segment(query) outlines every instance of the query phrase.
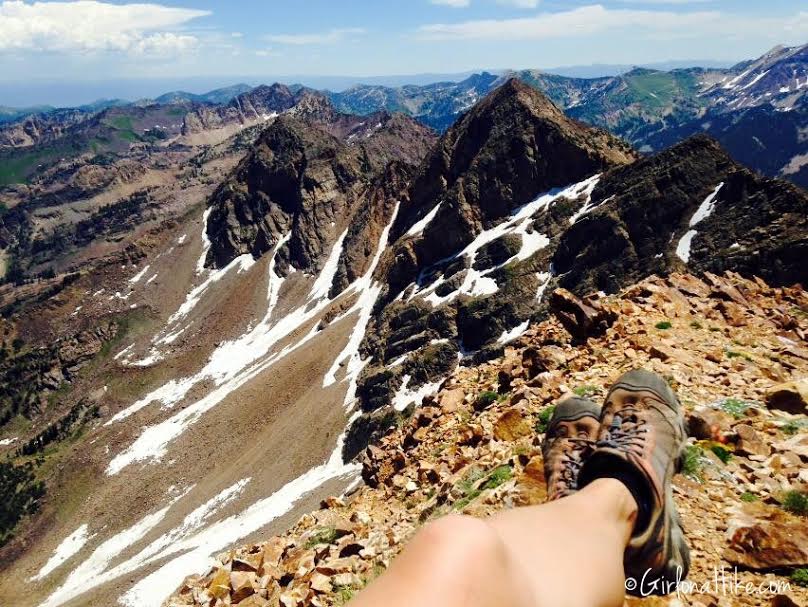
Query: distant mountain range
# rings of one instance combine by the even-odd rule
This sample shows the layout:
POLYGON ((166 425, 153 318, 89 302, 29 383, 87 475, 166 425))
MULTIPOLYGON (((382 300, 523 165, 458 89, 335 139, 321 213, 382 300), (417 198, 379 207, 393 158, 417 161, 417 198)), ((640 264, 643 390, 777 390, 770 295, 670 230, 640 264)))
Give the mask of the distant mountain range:
MULTIPOLYGON (((808 46, 787 48, 779 46, 758 58, 728 68, 712 67, 679 68, 666 71, 639 67, 612 77, 579 78, 533 70, 475 73, 462 80, 393 86, 363 83, 341 91, 316 90, 294 84, 286 89, 292 95, 306 90, 328 99, 338 113, 365 115, 381 112, 401 112, 442 133, 485 96, 513 76, 544 93, 570 117, 612 131, 645 153, 658 151, 700 131, 716 137, 735 159, 769 176, 781 176, 808 187, 808 157, 803 134, 807 128, 805 93, 808 89, 808 46)), ((144 111, 159 118, 138 125, 147 130, 164 126, 166 110, 155 110, 155 106, 170 106, 176 109, 166 111, 176 118, 166 134, 195 133, 258 120, 273 113, 286 111, 294 104, 289 100, 265 99, 279 92, 271 87, 239 84, 200 94, 177 91, 129 104, 118 100, 102 101, 75 109, 30 108, 26 110, 0 109, 0 145, 0 164, 11 162, 7 148, 33 147, 24 160, 15 159, 15 169, 0 169, 0 184, 27 179, 34 167, 66 152, 63 148, 56 154, 32 149, 43 142, 52 145, 68 128, 110 110, 133 114, 139 124, 144 111)), ((102 135, 95 146, 104 150, 118 147, 106 144, 102 135)), ((131 143, 142 139, 142 132, 126 137, 131 143)))

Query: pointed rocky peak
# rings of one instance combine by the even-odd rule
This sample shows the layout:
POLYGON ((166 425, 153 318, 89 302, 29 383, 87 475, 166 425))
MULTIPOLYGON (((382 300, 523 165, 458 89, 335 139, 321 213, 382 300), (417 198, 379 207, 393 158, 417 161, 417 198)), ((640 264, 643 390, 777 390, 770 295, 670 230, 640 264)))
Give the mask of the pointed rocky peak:
POLYGON ((555 119, 561 122, 565 120, 563 112, 554 105, 547 96, 515 77, 511 77, 484 99, 473 112, 477 114, 487 114, 497 110, 501 112, 513 109, 520 111, 528 110, 536 116, 555 119))
POLYGON ((367 228, 375 240, 348 239, 346 248, 353 246, 364 248, 364 253, 354 255, 341 275, 354 279, 374 250, 368 249, 367 242, 377 242, 382 227, 389 222, 394 202, 400 199, 413 171, 436 139, 432 131, 409 118, 383 114, 361 117, 338 114, 320 94, 303 90, 294 109, 279 116, 263 131, 250 152, 211 198, 207 232, 211 243, 207 264, 223 267, 240 255, 250 254, 257 258, 269 251, 283 238, 288 236, 288 242, 279 257, 281 273, 290 264, 299 270, 316 271, 343 232, 350 226, 354 214, 360 213, 373 224, 367 228), (379 181, 386 167, 393 162, 410 166, 384 181, 379 181))
POLYGON ((380 112, 364 117, 358 130, 353 131, 347 138, 349 144, 361 147, 369 165, 376 171, 381 171, 390 161, 398 161, 411 165, 419 165, 429 153, 437 141, 437 135, 433 130, 414 119, 400 113, 380 112))
POLYGON ((337 112, 330 100, 324 95, 311 89, 303 88, 294 95, 294 105, 290 111, 291 114, 309 120, 313 120, 326 123, 334 121, 337 112))
POLYGON ((307 233, 307 221, 301 218, 316 212, 319 216, 338 217, 346 204, 346 196, 368 178, 359 154, 317 125, 290 115, 282 115, 265 129, 250 152, 214 194, 209 203, 211 209, 206 231, 211 243, 207 263, 222 268, 241 254, 251 254, 257 258, 272 249, 278 241, 295 228, 289 243, 291 259, 298 268, 308 269, 319 257, 323 247, 327 247, 333 239, 330 220, 314 235, 307 233))
POLYGON ((393 231, 393 237, 399 237, 429 213, 439 202, 443 201, 437 221, 424 232, 425 239, 433 229, 437 247, 429 257, 433 261, 451 253, 479 233, 546 191, 578 182, 604 170, 634 161, 637 155, 629 145, 601 130, 583 125, 567 117, 543 94, 516 79, 510 79, 474 107, 444 135, 424 164, 410 191, 410 200, 402 208, 393 231))

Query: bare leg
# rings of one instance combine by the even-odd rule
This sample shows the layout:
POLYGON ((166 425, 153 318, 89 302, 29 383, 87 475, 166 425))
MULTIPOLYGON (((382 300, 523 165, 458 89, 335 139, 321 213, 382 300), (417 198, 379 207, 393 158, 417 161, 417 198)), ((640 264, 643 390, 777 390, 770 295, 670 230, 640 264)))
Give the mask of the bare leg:
POLYGON ((352 604, 356 607, 409 607, 420 604, 452 607, 621 607, 624 597, 623 552, 633 529, 637 509, 635 501, 622 483, 613 479, 598 479, 574 495, 544 505, 513 509, 484 520, 463 516, 451 516, 437 521, 421 530, 384 575, 362 592, 352 604))

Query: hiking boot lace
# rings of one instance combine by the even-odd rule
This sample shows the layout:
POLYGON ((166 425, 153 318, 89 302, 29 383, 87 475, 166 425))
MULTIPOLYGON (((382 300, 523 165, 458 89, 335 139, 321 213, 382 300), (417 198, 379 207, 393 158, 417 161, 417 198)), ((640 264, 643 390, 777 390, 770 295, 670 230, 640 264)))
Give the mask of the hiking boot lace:
POLYGON ((647 422, 640 414, 639 409, 632 405, 627 405, 622 408, 619 413, 615 414, 604 436, 598 443, 598 447, 607 447, 642 456, 649 428, 647 422))
POLYGON ((577 477, 585 459, 584 455, 593 445, 593 441, 586 439, 573 437, 565 439, 572 444, 571 448, 562 450, 558 457, 561 465, 560 473, 556 480, 556 485, 562 484, 568 489, 575 489, 577 484, 577 477))

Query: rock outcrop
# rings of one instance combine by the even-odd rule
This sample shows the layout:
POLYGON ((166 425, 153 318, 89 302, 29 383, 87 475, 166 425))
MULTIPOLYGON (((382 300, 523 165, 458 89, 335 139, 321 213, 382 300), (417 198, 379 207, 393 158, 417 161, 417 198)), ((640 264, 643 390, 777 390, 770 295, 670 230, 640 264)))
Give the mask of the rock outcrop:
POLYGON ((182 133, 188 135, 203 131, 221 128, 233 124, 242 125, 267 120, 272 116, 288 110, 296 104, 296 97, 287 86, 277 83, 270 86, 262 85, 235 97, 228 104, 221 106, 201 106, 186 114, 183 120, 182 133))
POLYGON ((106 322, 93 329, 83 331, 71 337, 58 340, 50 346, 34 348, 16 355, 8 356, 8 352, 3 348, 0 366, 0 426, 16 415, 21 415, 30 419, 44 407, 49 394, 60 389, 65 384, 74 380, 81 369, 97 355, 107 343, 114 339, 118 331, 118 325, 114 322, 106 322))
POLYGON ((222 267, 239 255, 250 254, 257 258, 273 248, 287 234, 289 243, 283 253, 285 261, 301 271, 316 270, 342 234, 346 233, 346 248, 340 259, 340 285, 361 274, 370 255, 367 237, 377 235, 389 220, 396 201, 400 199, 411 175, 411 164, 421 159, 434 139, 429 130, 402 116, 383 115, 364 119, 331 116, 324 122, 284 115, 275 120, 261 135, 250 153, 216 192, 209 203, 211 208, 207 231, 211 244, 207 264, 222 267), (369 120, 380 121, 368 127, 369 120), (356 213, 362 219, 353 221, 356 213))
POLYGON ((748 276, 757 275, 777 285, 805 283, 808 275, 800 260, 808 254, 808 197, 803 190, 784 181, 763 178, 733 162, 715 141, 705 136, 696 136, 655 156, 612 171, 602 178, 592 193, 593 209, 564 232, 552 261, 561 285, 569 289, 613 291, 652 273, 665 273, 687 264, 691 270, 717 272, 732 270, 748 276))

